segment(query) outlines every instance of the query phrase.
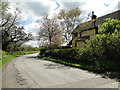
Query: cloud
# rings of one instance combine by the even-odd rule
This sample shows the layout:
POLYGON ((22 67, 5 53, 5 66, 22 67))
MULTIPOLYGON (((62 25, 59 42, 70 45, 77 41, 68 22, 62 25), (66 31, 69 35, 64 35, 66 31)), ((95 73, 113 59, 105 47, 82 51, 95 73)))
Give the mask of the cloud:
POLYGON ((63 8, 67 10, 71 8, 81 7, 86 3, 82 2, 62 2, 63 6, 63 8))
POLYGON ((97 16, 99 17, 112 12, 118 10, 118 1, 120 0, 84 0, 80 1, 85 3, 81 8, 84 10, 82 11, 90 12, 94 11, 97 16), (110 5, 106 7, 104 4, 105 3, 110 5))
MULTIPOLYGON (((117 9, 118 9, 118 4, 119 0, 23 0, 19 1, 21 2, 18 6, 21 8, 24 14, 23 16, 24 16, 31 19, 36 17, 37 18, 43 15, 44 12, 46 12, 51 15, 53 13, 58 11, 60 11, 58 10, 63 8, 67 10, 71 8, 79 7, 85 12, 89 12, 87 13, 94 11, 96 12, 94 13, 98 15, 96 16, 101 16, 114 11, 117 9), (59 4, 58 6, 56 3, 56 2, 59 4)), ((15 6, 14 4, 13 6, 15 6)))
POLYGON ((118 10, 120 10, 120 0, 118 3, 118 10))
POLYGON ((44 5, 44 3, 42 2, 21 2, 18 6, 22 12, 22 16, 25 16, 22 18, 26 18, 24 20, 28 19, 32 19, 32 20, 37 18, 41 18, 41 17, 46 11, 49 15, 50 13, 51 5, 44 5))
MULTIPOLYGON (((25 27, 25 32, 28 33, 30 33, 35 37, 38 35, 39 29, 39 24, 35 22, 33 22, 27 25, 25 25, 24 29, 25 27)), ((34 38, 34 40, 29 41, 24 44, 26 45, 30 45, 34 47, 39 47, 38 40, 37 42, 36 38, 34 38)))
POLYGON ((40 2, 32 2, 27 0, 26 2, 22 1, 24 2, 20 1, 16 2, 16 1, 11 2, 11 12, 13 12, 13 8, 14 8, 18 7, 21 11, 21 15, 24 16, 22 18, 23 20, 32 19, 32 20, 35 19, 41 18, 41 15, 42 17, 44 13, 52 14, 50 13, 54 10, 52 9, 57 7, 56 6, 55 2, 51 2, 51 4, 49 0, 43 0, 42 2, 38 1, 40 2))
MULTIPOLYGON (((25 2, 24 5, 26 8, 26 14, 30 9, 30 12, 34 13, 35 16, 42 16, 43 14, 43 13, 47 12, 49 14, 50 13, 51 5, 45 5, 41 2, 37 3, 39 2, 25 2)), ((28 14, 29 14, 29 13, 28 12, 28 14)))
POLYGON ((34 47, 39 47, 38 41, 28 41, 30 42, 26 42, 25 45, 30 45, 34 47))
POLYGON ((29 24, 24 27, 25 28, 25 32, 28 33, 30 33, 34 35, 35 36, 36 36, 39 30, 39 24, 35 22, 33 22, 29 24))

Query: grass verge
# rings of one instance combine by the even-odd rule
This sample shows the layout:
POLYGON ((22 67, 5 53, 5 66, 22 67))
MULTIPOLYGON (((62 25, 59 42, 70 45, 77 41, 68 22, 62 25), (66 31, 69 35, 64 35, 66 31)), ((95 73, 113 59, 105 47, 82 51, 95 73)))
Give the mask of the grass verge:
POLYGON ((30 54, 39 52, 38 53, 40 52, 38 51, 18 51, 11 54, 7 54, 6 52, 2 51, 2 60, 0 60, 0 67, 1 69, 4 65, 5 64, 10 60, 21 55, 30 54))

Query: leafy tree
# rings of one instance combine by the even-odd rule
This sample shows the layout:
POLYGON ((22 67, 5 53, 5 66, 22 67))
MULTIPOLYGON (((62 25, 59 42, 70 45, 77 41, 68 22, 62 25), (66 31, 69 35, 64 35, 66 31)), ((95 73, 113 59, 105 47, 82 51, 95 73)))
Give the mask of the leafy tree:
POLYGON ((0 5, 2 8, 2 12, 0 14, 1 18, 0 16, 1 19, 0 24, 0 29, 2 30, 0 30, 2 33, 2 49, 6 51, 8 47, 11 48, 9 47, 10 45, 8 44, 13 44, 11 45, 12 47, 13 49, 13 46, 15 46, 14 48, 21 45, 26 42, 32 39, 32 34, 28 34, 24 32, 24 28, 23 27, 19 27, 19 23, 21 19, 20 20, 20 15, 21 11, 17 8, 14 10, 14 14, 12 14, 8 12, 9 8, 9 3, 6 1, 0 3, 3 3, 1 4, 0 5))
POLYGON ((120 21, 116 19, 117 20, 108 18, 104 20, 106 21, 101 25, 100 24, 98 32, 101 34, 111 34, 117 31, 120 31, 120 21))
MULTIPOLYGON (((0 0, 0 42, 2 42, 2 24, 5 24, 1 21, 3 20, 3 16, 7 13, 8 5, 8 1, 6 0, 2 1, 4 0, 0 0)), ((2 43, 0 43, 0 50, 2 46, 2 43)))
POLYGON ((68 10, 70 11, 65 11, 64 9, 60 11, 59 16, 58 14, 58 19, 60 19, 62 21, 61 24, 64 28, 65 29, 64 34, 64 36, 67 42, 69 42, 72 35, 71 34, 72 32, 78 24, 81 24, 79 23, 83 20, 79 18, 81 17, 80 16, 82 12, 79 8, 76 8, 72 9, 68 10))

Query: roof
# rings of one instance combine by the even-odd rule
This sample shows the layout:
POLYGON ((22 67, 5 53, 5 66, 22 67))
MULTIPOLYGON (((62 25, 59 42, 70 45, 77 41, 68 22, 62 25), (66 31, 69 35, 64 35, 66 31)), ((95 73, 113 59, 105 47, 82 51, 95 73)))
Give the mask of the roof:
POLYGON ((120 10, 117 10, 117 11, 110 13, 106 15, 100 17, 94 20, 89 21, 84 23, 79 24, 75 29, 75 31, 74 29, 72 33, 76 33, 87 30, 92 29, 96 27, 98 27, 98 25, 100 25, 104 23, 106 21, 103 19, 109 18, 113 19, 117 19, 120 20, 120 10), (94 26, 94 22, 95 20, 95 24, 94 26))
POLYGON ((89 22, 82 23, 78 25, 72 33, 75 33, 83 31, 90 29, 91 29, 95 28, 94 23, 94 21, 87 21, 89 22))
POLYGON ((98 18, 97 18, 95 26, 96 25, 97 26, 103 24, 104 23, 106 18, 116 19, 120 20, 120 10, 117 10, 117 11, 110 13, 106 15, 102 16, 98 18))

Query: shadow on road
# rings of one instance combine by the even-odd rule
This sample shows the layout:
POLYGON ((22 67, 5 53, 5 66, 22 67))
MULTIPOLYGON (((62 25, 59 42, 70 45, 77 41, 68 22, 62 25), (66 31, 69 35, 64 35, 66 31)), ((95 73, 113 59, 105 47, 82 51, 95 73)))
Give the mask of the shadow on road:
POLYGON ((105 72, 107 73, 103 73, 102 76, 104 78, 108 78, 115 79, 115 80, 120 82, 120 73, 114 72, 105 72))
POLYGON ((100 72, 102 73, 92 71, 88 71, 89 73, 93 73, 97 75, 99 75, 103 78, 107 78, 114 79, 119 82, 120 82, 120 73, 118 72, 100 72))
POLYGON ((36 59, 40 59, 36 56, 29 56, 25 58, 30 58, 33 59, 31 58, 36 59))
POLYGON ((43 65, 45 66, 45 69, 70 69, 70 67, 58 64, 54 64, 48 63, 43 65))
MULTIPOLYGON (((70 67, 69 66, 61 65, 56 63, 54 64, 49 63, 42 65, 46 68, 44 69, 70 69, 70 67)), ((42 60, 36 56, 29 56, 26 58, 35 59, 42 60)))

